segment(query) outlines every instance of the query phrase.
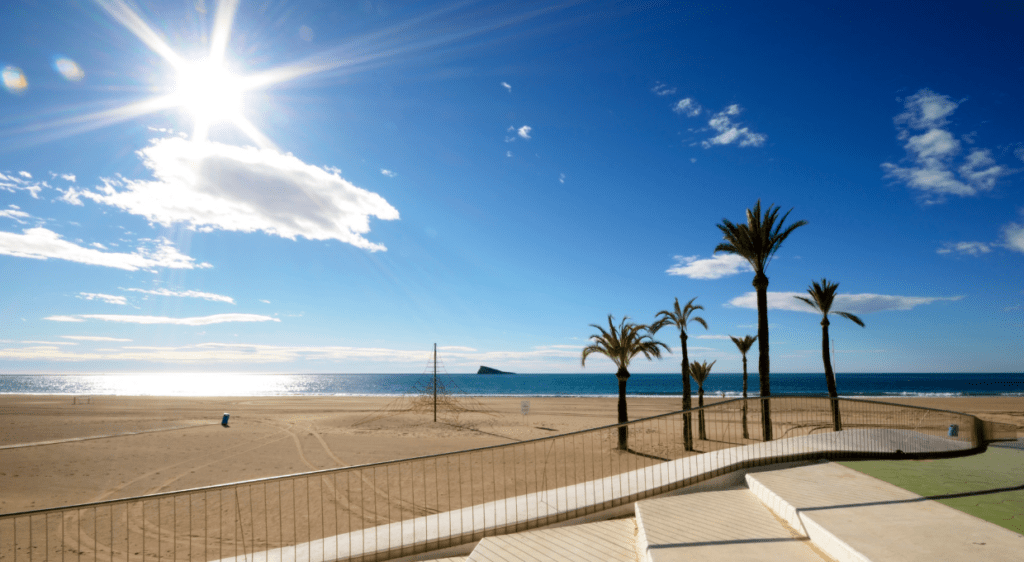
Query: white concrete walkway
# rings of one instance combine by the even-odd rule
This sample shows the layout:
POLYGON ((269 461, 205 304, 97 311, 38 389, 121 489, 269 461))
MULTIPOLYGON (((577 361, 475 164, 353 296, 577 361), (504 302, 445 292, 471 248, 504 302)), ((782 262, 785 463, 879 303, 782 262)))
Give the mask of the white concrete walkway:
POLYGON ((927 435, 908 430, 876 428, 872 429, 855 429, 803 436, 725 449, 658 464, 618 475, 575 485, 531 493, 452 511, 397 522, 283 548, 223 559, 223 562, 287 562, 295 560, 310 562, 325 562, 365 557, 398 557, 429 551, 441 542, 453 537, 455 544, 476 540, 484 533, 501 535, 516 530, 576 517, 592 512, 599 506, 609 507, 626 503, 632 498, 648 496, 678 488, 739 469, 762 465, 766 463, 818 458, 822 453, 878 453, 902 451, 906 453, 967 450, 971 442, 927 435))

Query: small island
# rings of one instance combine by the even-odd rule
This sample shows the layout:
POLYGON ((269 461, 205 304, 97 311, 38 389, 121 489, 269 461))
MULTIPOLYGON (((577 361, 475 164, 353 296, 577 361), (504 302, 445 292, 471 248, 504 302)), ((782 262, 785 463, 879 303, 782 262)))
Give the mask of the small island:
POLYGON ((485 366, 481 366, 476 374, 514 374, 516 373, 502 371, 485 366))

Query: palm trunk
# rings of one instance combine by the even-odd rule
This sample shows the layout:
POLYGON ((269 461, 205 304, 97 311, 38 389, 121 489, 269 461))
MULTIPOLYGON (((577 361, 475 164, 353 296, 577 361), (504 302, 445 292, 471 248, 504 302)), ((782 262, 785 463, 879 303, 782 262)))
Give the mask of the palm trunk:
MULTIPOLYGON (((687 335, 682 331, 680 336, 682 351, 682 372, 683 390, 682 407, 684 411, 690 410, 692 406, 688 356, 687 349, 687 335)), ((684 451, 693 451, 692 418, 692 414, 684 412, 683 417, 684 451)))
POLYGON ((831 407, 834 431, 841 431, 842 426, 838 400, 837 386, 828 351, 828 340, 829 342, 828 330, 829 322, 826 317, 821 321, 822 329, 822 355, 831 407))
POLYGON ((756 289, 758 312, 759 373, 762 414, 762 421, 763 441, 772 441, 772 433, 770 403, 770 389, 769 374, 770 370, 767 304, 767 289, 769 281, 762 271, 758 271, 755 276, 753 284, 756 289))
POLYGON ((743 353, 743 394, 742 413, 743 435, 744 440, 749 438, 747 411, 748 385, 747 360, 745 353, 743 353))
POLYGON ((705 429, 705 425, 704 412, 703 408, 704 404, 703 398, 704 394, 702 383, 698 383, 699 388, 698 391, 698 407, 701 408, 698 413, 699 423, 699 439, 703 440, 707 440, 705 429))
MULTIPOLYGON (((619 388, 618 409, 618 423, 623 424, 628 421, 626 398, 626 385, 630 375, 625 368, 620 368, 616 374, 618 381, 619 388)), ((624 451, 628 449, 628 426, 621 425, 618 429, 618 448, 624 451)))

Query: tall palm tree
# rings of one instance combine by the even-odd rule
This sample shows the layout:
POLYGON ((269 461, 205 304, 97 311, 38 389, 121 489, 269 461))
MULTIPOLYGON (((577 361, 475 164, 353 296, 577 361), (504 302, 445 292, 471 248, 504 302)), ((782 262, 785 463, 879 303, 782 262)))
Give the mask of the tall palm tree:
MULTIPOLYGON (((619 385, 618 410, 618 423, 623 424, 628 422, 626 399, 626 383, 630 376, 628 369, 631 359, 642 353, 646 359, 661 358, 661 348, 671 352, 664 343, 656 341, 651 337, 648 326, 627 322, 628 317, 623 317, 617 329, 613 323, 613 317, 609 314, 607 331, 598 324, 590 325, 599 330, 600 334, 589 336, 593 342, 582 350, 581 364, 585 366, 586 359, 592 352, 607 356, 618 368, 616 375, 619 385)), ((623 425, 619 427, 618 448, 625 451, 628 447, 628 427, 623 425)))
POLYGON ((811 297, 810 299, 800 296, 794 297, 812 306, 817 311, 822 313, 822 357, 824 365, 827 385, 830 398, 834 428, 835 432, 841 430, 841 423, 836 382, 828 351, 828 343, 829 339, 828 328, 830 324, 828 317, 830 313, 844 317, 862 327, 866 326, 859 317, 847 312, 831 310, 836 291, 839 283, 832 283, 823 277, 820 283, 813 281, 807 290, 811 297))
POLYGON ((747 412, 748 384, 747 363, 747 359, 746 355, 753 343, 757 340, 756 336, 745 335, 742 339, 733 336, 729 336, 742 354, 743 372, 743 399, 742 412, 743 438, 749 438, 747 412))
MULTIPOLYGON (((682 407, 683 411, 691 409, 691 391, 687 345, 687 326, 691 321, 696 322, 708 329, 706 321, 700 317, 689 318, 694 311, 703 309, 702 305, 694 305, 695 297, 688 302, 684 307, 680 309, 678 298, 675 299, 673 311, 665 310, 656 313, 658 318, 649 330, 653 334, 662 328, 669 325, 675 326, 679 330, 682 352, 682 374, 683 390, 682 407)), ((685 412, 683 416, 684 426, 684 448, 688 451, 693 451, 692 420, 692 414, 685 412)))
POLYGON ((722 232, 725 241, 716 246, 715 253, 721 251, 736 254, 746 259, 754 269, 755 275, 752 283, 756 290, 758 313, 758 333, 760 394, 762 398, 762 419, 763 439, 767 441, 772 439, 770 408, 768 398, 770 394, 769 374, 770 370, 767 306, 767 289, 769 282, 764 270, 785 239, 797 228, 806 224, 806 221, 799 220, 783 230, 783 224, 790 213, 792 209, 778 219, 779 208, 770 205, 762 217, 760 199, 753 208, 746 211, 746 224, 735 224, 725 219, 717 226, 722 232))
MULTIPOLYGON (((698 384, 698 407, 703 408, 703 399, 704 395, 703 384, 709 375, 712 367, 716 361, 709 364, 705 362, 701 363, 695 361, 691 364, 690 371, 691 375, 698 384)), ((707 439, 705 428, 704 410, 700 409, 698 413, 699 439, 703 440, 707 439)))

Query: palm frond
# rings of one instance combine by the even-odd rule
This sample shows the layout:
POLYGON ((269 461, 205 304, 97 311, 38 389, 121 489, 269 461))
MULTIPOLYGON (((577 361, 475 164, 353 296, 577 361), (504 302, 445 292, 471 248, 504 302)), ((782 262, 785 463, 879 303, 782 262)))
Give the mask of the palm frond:
POLYGON ((744 356, 750 349, 757 339, 757 336, 746 335, 741 339, 733 336, 729 336, 733 342, 744 356))
POLYGON ((655 340, 650 336, 651 328, 645 325, 628 322, 628 317, 623 317, 618 326, 614 325, 613 316, 608 315, 609 328, 606 332, 601 326, 594 324, 590 325, 599 330, 600 334, 589 336, 592 343, 583 349, 581 357, 581 364, 585 367, 585 361, 588 356, 595 353, 605 355, 619 368, 628 368, 630 361, 637 355, 642 354, 647 358, 660 358, 662 349, 670 351, 664 343, 655 340))
POLYGON ((735 224, 725 219, 717 227, 722 231, 724 241, 714 248, 716 253, 720 251, 739 255, 748 261, 756 273, 762 274, 774 255, 788 236, 797 228, 808 223, 802 220, 792 224, 783 230, 783 226, 792 209, 778 219, 779 208, 771 205, 762 214, 760 199, 754 207, 746 212, 746 225, 735 224))
POLYGON ((694 380, 701 386, 710 374, 712 366, 718 361, 713 361, 712 363, 693 361, 690 367, 690 373, 694 380))
POLYGON ((862 327, 866 327, 865 326, 864 322, 857 316, 850 313, 839 311, 835 311, 832 313, 841 316, 850 320, 862 327))

